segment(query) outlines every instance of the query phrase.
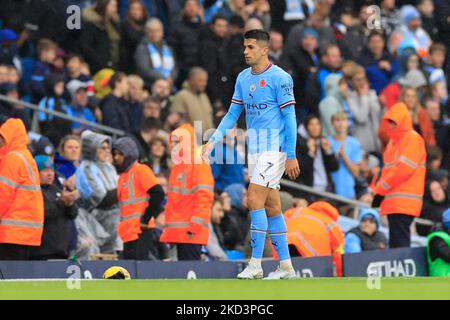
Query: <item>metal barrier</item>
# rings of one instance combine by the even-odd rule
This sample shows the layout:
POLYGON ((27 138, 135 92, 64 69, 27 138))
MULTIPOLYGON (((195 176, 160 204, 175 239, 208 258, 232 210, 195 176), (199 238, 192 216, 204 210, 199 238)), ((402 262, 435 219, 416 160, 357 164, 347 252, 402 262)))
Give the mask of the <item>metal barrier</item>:
POLYGON ((0 94, 0 101, 7 102, 13 104, 19 104, 29 109, 40 112, 43 112, 71 122, 77 122, 77 123, 89 126, 95 129, 114 136, 121 136, 126 135, 124 131, 100 124, 82 119, 76 118, 59 111, 51 110, 44 108, 39 108, 39 106, 23 101, 15 99, 10 98, 4 95, 0 94))

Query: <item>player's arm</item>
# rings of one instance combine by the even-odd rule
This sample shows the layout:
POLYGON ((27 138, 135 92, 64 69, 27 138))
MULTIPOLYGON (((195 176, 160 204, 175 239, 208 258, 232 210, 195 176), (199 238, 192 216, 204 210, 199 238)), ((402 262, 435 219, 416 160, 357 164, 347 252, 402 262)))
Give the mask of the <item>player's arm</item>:
POLYGON ((211 137, 206 145, 202 148, 202 160, 207 161, 210 154, 213 148, 216 143, 222 141, 223 137, 227 134, 227 130, 229 130, 233 128, 237 121, 244 108, 243 106, 242 93, 240 85, 240 79, 238 75, 235 86, 235 91, 231 103, 230 107, 227 113, 220 123, 216 131, 211 137))
POLYGON ((296 155, 297 126, 295 111, 295 101, 293 93, 293 82, 291 77, 287 74, 281 78, 277 87, 277 101, 279 105, 285 125, 287 161, 286 162, 286 173, 290 179, 295 180, 300 174, 300 169, 296 155))

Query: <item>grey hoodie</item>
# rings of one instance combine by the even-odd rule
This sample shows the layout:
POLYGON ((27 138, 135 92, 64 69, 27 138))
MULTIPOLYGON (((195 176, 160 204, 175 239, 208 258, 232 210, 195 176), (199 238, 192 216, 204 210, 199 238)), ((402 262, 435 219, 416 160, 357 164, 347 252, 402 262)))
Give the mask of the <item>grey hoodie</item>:
POLYGON ((332 115, 340 111, 344 111, 342 106, 344 99, 339 89, 339 82, 342 78, 342 75, 338 74, 330 74, 325 81, 325 90, 326 96, 319 104, 319 110, 322 127, 322 134, 325 136, 331 136, 335 134, 331 119, 332 115))

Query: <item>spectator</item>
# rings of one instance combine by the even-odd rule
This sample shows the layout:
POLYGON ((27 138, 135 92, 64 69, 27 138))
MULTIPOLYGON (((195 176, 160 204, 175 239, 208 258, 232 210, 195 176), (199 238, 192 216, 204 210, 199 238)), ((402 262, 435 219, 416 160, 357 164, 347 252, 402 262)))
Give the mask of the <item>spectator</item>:
POLYGON ((161 204, 164 198, 164 191, 152 171, 148 166, 138 163, 138 150, 136 145, 132 139, 128 137, 124 137, 118 139, 113 145, 113 151, 114 165, 119 175, 117 196, 119 201, 120 211, 120 220, 118 230, 119 235, 124 243, 123 256, 124 259, 141 260, 148 260, 150 257, 151 247, 154 242, 149 240, 155 235, 149 228, 150 219, 159 215, 161 211, 161 204))
POLYGON ((120 214, 117 202, 117 175, 115 170, 111 163, 112 159, 111 154, 111 139, 110 137, 87 130, 82 135, 82 147, 83 161, 77 170, 76 175, 76 184, 77 188, 80 192, 82 200, 81 207, 86 210, 89 214, 93 215, 109 236, 100 247, 100 253, 115 253, 119 248, 118 244, 117 229, 120 214))
MULTIPOLYGON (((51 74, 45 79, 46 89, 46 94, 39 102, 39 108, 54 111, 58 111, 63 113, 67 113, 67 103, 63 97, 64 89, 64 77, 60 75, 51 74)), ((42 112, 36 112, 32 123, 35 123, 37 117, 39 124, 40 132, 44 135, 48 137, 53 144, 58 144, 62 137, 71 133, 70 123, 58 117, 42 112)))
POLYGON ((378 152, 380 149, 380 142, 377 135, 381 118, 381 110, 376 92, 370 89, 364 68, 361 67, 356 69, 352 77, 352 86, 354 90, 349 93, 347 101, 353 117, 353 126, 350 132, 359 142, 362 148, 367 152, 378 152))
MULTIPOLYGON (((92 122, 96 122, 96 118, 90 109, 89 110, 88 101, 87 86, 82 82, 78 80, 72 80, 67 84, 67 88, 69 92, 71 97, 72 103, 66 106, 66 111, 68 115, 76 118, 81 119, 92 122)), ((72 122, 72 133, 78 135, 82 133, 85 129, 90 128, 86 125, 75 122, 72 122)))
POLYGON ((177 69, 174 56, 172 51, 163 39, 164 35, 163 25, 159 19, 155 18, 150 18, 145 25, 145 33, 146 35, 137 46, 134 57, 138 74, 142 77, 147 85, 152 85, 156 80, 161 78, 169 81, 172 85, 177 76, 177 69))
POLYGON ((440 106, 442 111, 442 116, 448 119, 450 118, 450 101, 448 92, 446 84, 446 80, 445 82, 441 77, 441 79, 431 83, 431 95, 435 100, 439 101, 440 106))
POLYGON ((156 136, 151 140, 150 145, 150 157, 149 162, 150 166, 155 174, 157 175, 161 174, 166 175, 168 174, 170 170, 169 165, 170 157, 168 144, 166 142, 163 138, 156 136))
POLYGON ((109 82, 110 87, 112 88, 112 92, 108 95, 99 103, 102 110, 103 118, 103 124, 123 131, 127 133, 131 131, 130 108, 128 103, 125 99, 129 91, 129 86, 127 76, 121 72, 116 72, 112 77, 109 82))
MULTIPOLYGON (((325 52, 327 47, 333 45, 337 44, 336 39, 335 33, 329 22, 328 15, 324 16, 318 12, 313 12, 306 22, 306 23, 297 24, 290 30, 287 36, 285 49, 290 50, 294 46, 301 41, 302 34, 303 28, 312 28, 318 33, 319 37, 319 47, 321 52, 325 52)), ((328 0, 319 0, 324 3, 328 0)))
POLYGON ((33 250, 31 255, 33 260, 68 259, 69 235, 69 226, 68 222, 75 219, 78 213, 75 201, 79 198, 79 194, 77 190, 69 191, 54 183, 55 177, 54 164, 50 157, 43 155, 37 155, 35 159, 39 172, 39 175, 44 202, 44 225, 41 243, 41 246, 33 250))
POLYGON ((450 136, 450 127, 441 115, 441 111, 440 106, 438 101, 432 98, 426 98, 424 101, 424 106, 428 116, 432 122, 436 140, 437 145, 442 149, 444 153, 449 151, 450 149, 448 145, 449 140, 450 136))
POLYGON ((185 124, 172 132, 170 139, 170 147, 174 163, 170 174, 166 209, 165 213, 166 225, 161 238, 161 242, 176 244, 178 260, 200 260, 201 256, 201 245, 207 245, 209 237, 209 227, 211 211, 214 195, 213 191, 214 185, 214 179, 211 172, 210 166, 201 160, 197 150, 194 128, 189 124, 185 124))
POLYGON ((430 118, 425 110, 420 104, 420 100, 418 99, 416 90, 410 87, 406 87, 402 89, 401 100, 406 106, 411 116, 413 122, 413 126, 414 130, 420 134, 424 138, 426 145, 435 145, 436 143, 432 120, 430 118))
POLYGON ((383 121, 387 122, 388 132, 390 140, 384 152, 384 167, 379 180, 373 190, 375 196, 371 207, 379 207, 381 203, 381 215, 388 215, 389 227, 389 248, 410 247, 410 226, 414 218, 420 215, 422 207, 422 200, 425 182, 425 164, 426 158, 425 143, 422 137, 414 131, 411 117, 406 106, 402 103, 398 103, 391 108, 384 116, 383 121))
POLYGON ((224 250, 223 236, 222 232, 220 228, 221 221, 223 220, 225 214, 223 200, 217 195, 215 195, 211 210, 211 223, 209 226, 209 236, 208 243, 206 247, 208 256, 213 260, 227 260, 227 255, 224 250))
POLYGON ((397 74, 399 67, 398 63, 385 48, 385 40, 383 35, 377 31, 370 33, 367 40, 368 44, 363 50, 357 61, 366 69, 367 76, 372 88, 379 94, 390 82, 392 80, 393 76, 397 74))
POLYGON ((339 169, 331 174, 334 183, 336 195, 337 194, 354 200, 356 196, 355 189, 355 178, 359 176, 362 157, 362 149, 358 140, 348 135, 348 115, 344 112, 338 112, 332 115, 332 123, 336 133, 332 136, 328 137, 330 141, 333 151, 338 159, 339 163, 339 169))
POLYGON ((183 85, 183 89, 176 94, 171 108, 171 112, 175 112, 183 114, 188 122, 192 125, 194 125, 194 121, 201 121, 203 132, 209 129, 213 128, 213 114, 212 116, 213 109, 210 101, 205 92, 208 80, 208 74, 203 68, 195 67, 189 72, 188 79, 183 85))
MULTIPOLYGON (((27 128, 31 128, 31 121, 27 112, 24 110, 22 105, 3 101, 0 101, 0 123, 4 122, 9 118, 18 118, 22 120, 27 128)), ((9 82, 4 82, 6 83, 0 84, 0 93, 11 99, 20 99, 17 85, 9 82)))
POLYGON ((91 68, 93 73, 95 73, 104 68, 117 68, 119 61, 119 52, 120 34, 118 28, 119 18, 117 12, 117 0, 98 0, 94 7, 90 7, 83 9, 82 14, 84 25, 82 32, 80 41, 82 54, 91 68))
POLYGON ((151 89, 151 93, 153 98, 157 100, 159 104, 161 109, 161 113, 160 118, 161 122, 164 122, 168 116, 170 112, 171 105, 172 103, 171 88, 170 82, 164 79, 157 79, 154 83, 151 89))
POLYGON ((403 43, 411 43, 413 47, 417 52, 420 57, 426 56, 429 48, 431 44, 431 39, 427 32, 422 28, 422 24, 420 14, 414 6, 410 5, 404 5, 401 9, 402 25, 396 30, 392 33, 391 38, 395 37, 399 37, 403 43))
POLYGON ((272 28, 281 32, 285 36, 287 36, 288 32, 296 25, 305 21, 314 11, 314 1, 308 0, 295 0, 286 2, 282 1, 269 0, 271 17, 272 23, 272 28))
POLYGON ((227 46, 228 21, 222 16, 215 16, 209 29, 207 29, 201 39, 199 44, 202 48, 199 53, 199 65, 203 67, 208 74, 208 83, 206 91, 211 102, 214 106, 219 105, 221 106, 228 105, 232 95, 233 84, 231 84, 227 60, 228 57, 227 46))
POLYGON ((239 15, 233 15, 229 20, 229 31, 228 50, 227 48, 228 56, 227 60, 230 72, 230 83, 233 84, 235 83, 238 75, 241 71, 248 67, 245 61, 245 57, 242 53, 243 39, 245 22, 239 15))
POLYGON ((322 127, 322 133, 324 136, 333 135, 335 132, 333 127, 331 118, 333 114, 337 112, 342 111, 349 108, 347 100, 348 94, 348 87, 346 82, 342 75, 338 74, 330 74, 325 81, 325 85, 326 95, 324 99, 319 103, 319 109, 322 127))
POLYGON ((75 175, 77 168, 80 164, 81 152, 81 141, 79 136, 73 135, 67 135, 62 138, 59 144, 58 152, 55 155, 54 163, 57 175, 62 179, 61 183, 64 184, 71 190, 75 189, 75 175))
POLYGON ((215 146, 211 154, 211 167, 215 182, 215 188, 216 192, 222 192, 228 186, 232 184, 238 184, 245 185, 244 172, 244 166, 245 160, 242 154, 239 153, 236 142, 236 132, 231 129, 223 139, 223 143, 215 146))
POLYGON ((182 84, 186 79, 191 68, 198 65, 199 36, 202 25, 201 14, 201 8, 197 0, 187 0, 184 5, 183 14, 181 21, 175 22, 171 27, 167 39, 168 44, 173 48, 177 66, 179 67, 179 75, 175 84, 177 88, 181 88, 182 84))
POLYGON ((44 204, 39 182, 39 173, 35 162, 30 152, 27 148, 28 139, 25 127, 22 121, 18 119, 9 119, 0 126, 0 175, 1 179, 0 186, 0 218, 2 222, 0 226, 0 260, 30 260, 32 248, 41 245, 41 239, 43 231, 44 217, 44 204))
POLYGON ((433 43, 430 47, 429 54, 425 62, 424 69, 427 75, 428 82, 432 83, 434 81, 443 79, 446 83, 443 69, 446 56, 446 50, 445 46, 441 43, 433 43))
POLYGON ((331 173, 337 171, 339 167, 338 161, 333 152, 332 147, 329 141, 321 135, 322 130, 320 120, 318 116, 312 115, 306 118, 304 125, 304 134, 299 133, 297 140, 297 158, 300 162, 300 166, 302 169, 302 173, 296 181, 320 191, 331 191, 334 189, 331 177, 331 173))
POLYGON ((314 74, 319 66, 319 56, 318 47, 319 35, 313 28, 305 28, 302 34, 301 41, 288 51, 285 49, 280 59, 280 65, 293 77, 294 85, 294 94, 297 104, 296 113, 298 122, 302 122, 305 115, 305 110, 304 106, 306 93, 305 89, 307 81, 312 74, 314 74))
POLYGON ((82 64, 85 63, 83 59, 80 55, 74 54, 69 54, 66 59, 66 64, 67 72, 65 81, 67 85, 71 80, 77 80, 83 83, 86 87, 87 93, 89 97, 93 97, 95 92, 94 83, 90 76, 83 72, 82 64))
POLYGON ((282 34, 276 31, 273 30, 269 32, 270 37, 269 50, 269 58, 272 63, 276 65, 278 65, 280 60, 280 58, 283 52, 283 45, 284 47, 283 40, 284 40, 282 34))
POLYGON ((345 244, 344 251, 346 254, 351 253, 359 253, 365 251, 378 250, 387 248, 388 242, 386 236, 378 230, 381 226, 381 222, 378 214, 376 210, 363 208, 361 211, 359 221, 360 219, 360 224, 345 234, 345 244))
POLYGON ((21 67, 19 54, 18 53, 19 49, 17 41, 18 37, 17 33, 10 29, 4 29, 0 31, 0 64, 10 65, 19 68, 21 67))
POLYGON ((150 96, 143 101, 143 117, 144 119, 151 118, 158 120, 161 118, 161 107, 158 100, 153 97, 150 96))
POLYGON ((151 167, 151 154, 150 143, 156 136, 158 132, 161 128, 161 123, 156 119, 151 117, 149 118, 145 118, 142 122, 139 131, 131 132, 130 136, 134 141, 138 149, 138 159, 139 163, 146 164, 151 167))
POLYGON ((51 67, 56 57, 57 44, 50 40, 46 39, 40 39, 37 46, 37 51, 38 61, 34 64, 32 72, 31 81, 31 90, 32 98, 33 102, 39 102, 46 94, 45 78, 51 73, 51 67))
POLYGON ((304 208, 294 208, 290 209, 284 213, 287 227, 289 250, 292 257, 299 256, 303 257, 322 256, 332 256, 335 267, 338 275, 342 276, 342 270, 341 255, 344 251, 344 235, 337 222, 339 215, 338 210, 328 203, 323 201, 317 201, 304 208))
POLYGON ((4 64, 0 64, 0 84, 3 84, 9 82, 8 77, 8 66, 4 64))
POLYGON ((433 233, 428 236, 427 247, 427 258, 430 276, 439 276, 441 277, 446 276, 446 277, 450 276, 450 209, 447 209, 442 216, 443 231, 433 233))
POLYGON ((435 18, 434 13, 434 5, 432 0, 420 0, 416 5, 417 8, 420 14, 420 18, 422 23, 423 28, 428 34, 432 40, 435 40, 437 36, 437 27, 435 18))
POLYGON ((148 18, 148 13, 142 0, 132 0, 128 2, 128 7, 127 14, 120 26, 121 54, 121 69, 126 73, 131 73, 136 72, 136 68, 134 58, 134 53, 141 39, 145 36, 144 29, 145 23, 148 18))
POLYGON ((139 130, 143 115, 143 102, 145 99, 146 93, 144 90, 144 82, 142 78, 138 76, 134 75, 129 75, 127 79, 128 79, 128 93, 127 95, 129 104, 130 112, 129 116, 130 122, 130 130, 134 132, 139 130))
POLYGON ((400 12, 396 6, 396 0, 382 0, 380 5, 381 13, 381 27, 384 31, 386 36, 389 37, 393 31, 400 27, 401 23, 401 16, 400 12))
POLYGON ((325 81, 330 74, 341 74, 341 65, 342 67, 341 55, 339 47, 335 45, 329 45, 323 50, 321 60, 321 64, 317 72, 311 75, 306 84, 305 90, 306 90, 305 104, 305 108, 307 108, 310 114, 319 114, 318 107, 319 103, 325 96, 325 81))
POLYGON ((223 237, 224 247, 228 250, 244 250, 247 237, 250 225, 247 203, 247 189, 241 184, 235 184, 237 183, 228 185, 225 189, 225 193, 227 193, 231 200, 231 208, 226 213, 220 223, 220 227, 223 237))
POLYGON ((436 231, 436 225, 441 222, 443 212, 450 207, 450 201, 449 196, 444 189, 443 185, 438 181, 434 179, 426 182, 425 191, 423 203, 423 207, 421 212, 420 217, 421 218, 429 220, 435 223, 435 227, 416 222, 416 229, 417 233, 421 236, 428 236, 431 232, 436 231))

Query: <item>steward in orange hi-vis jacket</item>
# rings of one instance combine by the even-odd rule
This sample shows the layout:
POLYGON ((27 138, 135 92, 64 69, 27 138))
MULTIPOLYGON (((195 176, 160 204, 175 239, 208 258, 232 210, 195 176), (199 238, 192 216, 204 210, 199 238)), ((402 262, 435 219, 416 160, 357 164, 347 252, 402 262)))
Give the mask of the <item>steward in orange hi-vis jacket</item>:
POLYGON ((43 231, 44 213, 44 205, 37 166, 30 152, 27 148, 28 138, 26 130, 22 120, 16 119, 8 119, 0 128, 0 177, 0 260, 28 260, 33 246, 40 246, 43 231))
POLYGON ((118 181, 117 194, 120 210, 120 220, 118 228, 118 233, 124 243, 123 258, 126 259, 149 260, 149 257, 151 232, 149 224, 150 219, 157 216, 161 211, 161 204, 164 198, 164 192, 156 177, 150 167, 138 162, 138 149, 134 141, 128 137, 123 137, 113 142, 112 149, 115 167, 120 176, 118 181))
POLYGON ((174 163, 169 179, 167 202, 165 213, 165 228, 161 237, 162 242, 172 243, 177 244, 177 252, 179 260, 200 260, 201 256, 201 246, 208 244, 209 234, 210 215, 214 197, 214 180, 210 165, 201 160, 200 153, 195 140, 194 128, 189 124, 184 124, 172 132, 170 138, 170 146, 174 163))
POLYGON ((397 103, 384 115, 383 120, 390 139, 383 156, 384 164, 380 178, 373 190, 375 195, 372 207, 380 207, 380 215, 388 215, 389 227, 389 247, 410 247, 410 226, 414 217, 418 217, 422 209, 426 170, 426 152, 424 140, 413 128, 411 117, 404 103, 397 103))
POLYGON ((330 204, 324 201, 317 201, 304 208, 293 208, 286 211, 284 215, 286 221, 288 242, 292 256, 312 257, 317 256, 332 256, 337 271, 337 275, 342 276, 342 256, 344 245, 344 235, 340 227, 337 222, 339 214, 338 210, 330 204))

